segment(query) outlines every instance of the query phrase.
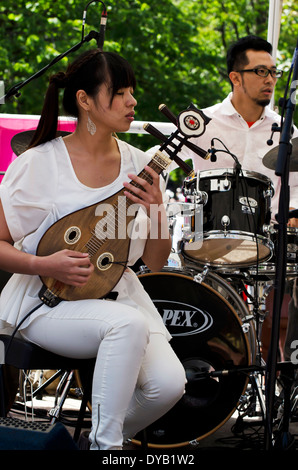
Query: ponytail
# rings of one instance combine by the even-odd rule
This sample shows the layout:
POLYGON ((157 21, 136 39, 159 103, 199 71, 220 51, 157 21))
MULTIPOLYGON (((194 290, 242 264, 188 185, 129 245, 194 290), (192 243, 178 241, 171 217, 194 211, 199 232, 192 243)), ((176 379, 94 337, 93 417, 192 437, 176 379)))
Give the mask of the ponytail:
POLYGON ((41 144, 56 138, 59 110, 59 89, 64 88, 67 84, 67 80, 65 72, 58 72, 58 73, 50 77, 49 84, 45 97, 40 119, 36 130, 29 145, 29 148, 35 147, 41 144))

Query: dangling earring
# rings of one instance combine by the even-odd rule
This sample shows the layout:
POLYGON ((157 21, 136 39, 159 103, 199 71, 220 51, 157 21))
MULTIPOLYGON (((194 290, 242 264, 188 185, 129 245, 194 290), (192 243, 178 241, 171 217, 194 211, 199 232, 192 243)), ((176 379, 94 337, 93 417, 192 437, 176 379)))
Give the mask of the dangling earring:
POLYGON ((96 132, 96 126, 92 120, 90 118, 88 112, 87 114, 88 118, 87 123, 87 129, 90 134, 91 135, 93 136, 96 132))

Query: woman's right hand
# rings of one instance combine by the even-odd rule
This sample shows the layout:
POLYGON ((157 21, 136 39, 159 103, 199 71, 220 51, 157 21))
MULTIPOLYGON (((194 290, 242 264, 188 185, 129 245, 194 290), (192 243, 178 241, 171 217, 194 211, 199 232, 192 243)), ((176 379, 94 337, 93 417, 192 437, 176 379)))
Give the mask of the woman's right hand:
POLYGON ((6 221, 2 205, 0 200, 0 268, 9 272, 43 276, 53 278, 63 283, 77 287, 84 286, 90 278, 95 268, 90 261, 88 253, 84 253, 76 251, 65 249, 46 256, 38 256, 21 251, 13 246, 13 240, 10 234, 6 221))
POLYGON ((65 284, 77 287, 84 286, 89 280, 94 270, 94 267, 89 258, 88 253, 83 253, 76 251, 65 249, 43 257, 37 256, 35 260, 36 268, 37 273, 41 276, 53 278, 62 282, 65 284))

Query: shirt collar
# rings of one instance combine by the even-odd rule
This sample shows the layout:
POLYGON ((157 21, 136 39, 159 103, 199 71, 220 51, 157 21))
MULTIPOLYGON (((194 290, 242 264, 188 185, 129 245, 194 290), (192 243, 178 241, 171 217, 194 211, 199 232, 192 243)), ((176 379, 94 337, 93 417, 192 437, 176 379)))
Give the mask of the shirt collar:
MULTIPOLYGON (((231 116, 234 115, 240 115, 234 107, 231 100, 232 100, 233 93, 231 91, 228 96, 223 100, 222 105, 222 114, 231 116)), ((269 116, 271 111, 270 110, 268 106, 266 106, 263 111, 258 121, 262 120, 267 116, 269 116)))
POLYGON ((239 114, 234 107, 231 100, 232 100, 233 93, 231 91, 228 96, 223 100, 222 105, 222 113, 226 115, 230 115, 239 114))

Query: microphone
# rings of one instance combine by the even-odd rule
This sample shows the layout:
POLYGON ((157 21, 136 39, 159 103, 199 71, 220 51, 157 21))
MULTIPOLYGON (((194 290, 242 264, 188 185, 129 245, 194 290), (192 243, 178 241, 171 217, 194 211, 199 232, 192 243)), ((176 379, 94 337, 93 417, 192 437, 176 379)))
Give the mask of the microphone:
POLYGON ((211 162, 216 162, 217 159, 216 154, 218 151, 229 154, 234 160, 236 164, 236 170, 239 171, 241 170, 241 165, 236 155, 232 154, 227 147, 220 139, 216 138, 212 138, 211 143, 211 147, 208 151, 206 158, 211 158, 211 162), (224 148, 222 149, 215 149, 214 146, 214 141, 217 140, 222 144, 224 148))
POLYGON ((95 39, 97 42, 97 46, 102 52, 104 42, 106 25, 107 21, 107 10, 105 5, 103 1, 97 0, 90 0, 88 4, 87 4, 83 13, 82 32, 82 43, 84 40, 88 40, 95 39), (87 11, 90 5, 95 2, 98 2, 102 4, 103 8, 102 14, 101 17, 100 28, 99 32, 93 31, 91 31, 84 39, 84 34, 87 12, 87 11))
POLYGON ((104 9, 101 16, 100 29, 99 34, 97 40, 97 47, 101 50, 103 50, 104 40, 105 36, 105 32, 107 20, 107 11, 104 5, 104 9))

